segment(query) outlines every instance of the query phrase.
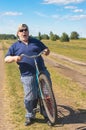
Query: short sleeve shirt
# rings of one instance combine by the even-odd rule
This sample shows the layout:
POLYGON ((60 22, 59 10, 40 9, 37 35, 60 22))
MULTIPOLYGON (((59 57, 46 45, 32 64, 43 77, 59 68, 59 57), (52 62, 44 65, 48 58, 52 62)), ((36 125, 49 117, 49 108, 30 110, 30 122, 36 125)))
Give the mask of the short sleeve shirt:
MULTIPOLYGON (((21 54, 25 54, 29 56, 36 55, 38 54, 46 48, 47 48, 42 42, 34 38, 29 38, 29 43, 27 45, 22 42, 23 41, 18 41, 12 44, 7 53, 6 56, 20 56, 21 54)), ((31 57, 31 59, 29 59, 25 57, 23 57, 21 61, 17 63, 19 66, 20 72, 22 77, 23 76, 31 75, 35 74, 36 70, 34 61, 31 57)), ((38 68, 41 70, 44 70, 46 68, 44 62, 43 58, 42 57, 42 56, 36 58, 38 64, 38 68)))

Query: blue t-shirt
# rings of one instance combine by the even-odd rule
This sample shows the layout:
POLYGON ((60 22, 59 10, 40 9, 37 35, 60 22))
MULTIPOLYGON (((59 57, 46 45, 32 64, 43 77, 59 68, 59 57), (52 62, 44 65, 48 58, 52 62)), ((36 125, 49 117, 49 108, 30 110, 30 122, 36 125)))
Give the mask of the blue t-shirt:
MULTIPOLYGON (((31 38, 29 38, 29 43, 27 45, 20 41, 18 41, 13 44, 12 44, 7 53, 6 56, 20 56, 21 54, 25 54, 29 56, 36 55, 38 54, 46 48, 47 48, 42 42, 34 38, 29 37, 31 38)), ((17 63, 19 66, 20 72, 22 77, 23 76, 32 75, 36 73, 36 70, 33 58, 29 59, 25 57, 23 57, 21 61, 17 63)), ((44 70, 46 68, 44 62, 43 58, 42 57, 42 56, 36 58, 38 64, 38 68, 41 70, 44 70)))

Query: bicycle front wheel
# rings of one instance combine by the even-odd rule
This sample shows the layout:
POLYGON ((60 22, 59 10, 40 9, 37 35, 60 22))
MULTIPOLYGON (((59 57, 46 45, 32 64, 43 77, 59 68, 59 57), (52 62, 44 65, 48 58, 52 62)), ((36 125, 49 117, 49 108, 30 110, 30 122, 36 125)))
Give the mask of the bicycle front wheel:
POLYGON ((39 85, 40 83, 39 87, 40 85, 41 96, 45 110, 48 118, 51 124, 54 125, 57 119, 57 108, 55 99, 51 84, 50 83, 47 77, 44 73, 41 73, 39 76, 39 85))

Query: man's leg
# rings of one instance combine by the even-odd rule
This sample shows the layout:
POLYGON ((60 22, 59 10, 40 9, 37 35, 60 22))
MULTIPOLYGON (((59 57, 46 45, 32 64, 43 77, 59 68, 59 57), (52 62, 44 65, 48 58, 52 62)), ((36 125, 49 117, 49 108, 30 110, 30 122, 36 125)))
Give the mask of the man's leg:
POLYGON ((21 77, 21 80, 23 84, 24 90, 24 101, 25 107, 27 111, 26 115, 25 116, 27 120, 28 118, 28 123, 29 125, 29 120, 33 118, 35 116, 35 112, 34 114, 33 110, 37 105, 38 91, 36 80, 35 76, 24 76, 26 77, 21 77))

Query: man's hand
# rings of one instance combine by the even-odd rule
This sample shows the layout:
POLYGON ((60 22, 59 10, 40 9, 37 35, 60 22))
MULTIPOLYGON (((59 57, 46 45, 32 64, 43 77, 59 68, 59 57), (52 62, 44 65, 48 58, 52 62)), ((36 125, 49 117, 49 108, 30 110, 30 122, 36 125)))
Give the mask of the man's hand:
POLYGON ((20 56, 7 56, 6 58, 5 56, 5 61, 6 63, 17 62, 21 61, 22 57, 20 56))
POLYGON ((16 63, 17 62, 21 61, 22 57, 20 56, 14 56, 13 59, 16 63))
POLYGON ((49 56, 50 51, 47 47, 45 50, 44 48, 43 54, 47 56, 48 54, 49 56))

